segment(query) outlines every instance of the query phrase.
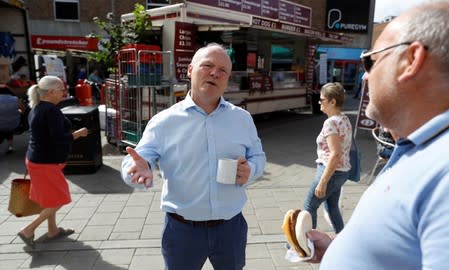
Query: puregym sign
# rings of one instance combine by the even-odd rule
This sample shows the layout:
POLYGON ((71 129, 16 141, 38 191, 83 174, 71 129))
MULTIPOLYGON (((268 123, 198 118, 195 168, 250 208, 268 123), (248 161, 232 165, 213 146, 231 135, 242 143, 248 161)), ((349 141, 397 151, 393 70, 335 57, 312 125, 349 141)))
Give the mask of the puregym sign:
POLYGON ((325 27, 327 31, 345 32, 358 33, 366 33, 368 30, 370 10, 370 0, 327 0, 327 6, 326 10, 327 14, 326 19, 326 25, 325 27))

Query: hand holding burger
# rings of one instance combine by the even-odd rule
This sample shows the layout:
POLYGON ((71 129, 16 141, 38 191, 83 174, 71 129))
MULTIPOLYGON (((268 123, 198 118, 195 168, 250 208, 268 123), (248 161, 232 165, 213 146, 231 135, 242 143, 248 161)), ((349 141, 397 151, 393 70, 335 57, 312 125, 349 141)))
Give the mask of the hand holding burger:
POLYGON ((309 257, 312 255, 310 249, 307 244, 307 240, 306 233, 312 229, 312 219, 310 213, 307 211, 298 209, 294 210, 291 209, 287 211, 284 217, 282 228, 283 232, 286 237, 289 244, 297 253, 301 258, 309 257))

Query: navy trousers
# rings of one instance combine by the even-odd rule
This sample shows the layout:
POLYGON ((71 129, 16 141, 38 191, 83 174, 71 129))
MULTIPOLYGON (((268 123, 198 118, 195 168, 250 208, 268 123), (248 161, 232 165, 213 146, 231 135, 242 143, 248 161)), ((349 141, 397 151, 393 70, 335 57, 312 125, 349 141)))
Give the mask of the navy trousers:
POLYGON ((247 241, 247 234, 248 228, 246 220, 241 213, 226 221, 222 224, 211 227, 197 226, 186 224, 175 219, 167 214, 165 218, 165 225, 162 237, 162 252, 164 259, 166 270, 201 270, 208 257, 214 269, 215 270, 242 270, 245 264, 245 253, 247 241))

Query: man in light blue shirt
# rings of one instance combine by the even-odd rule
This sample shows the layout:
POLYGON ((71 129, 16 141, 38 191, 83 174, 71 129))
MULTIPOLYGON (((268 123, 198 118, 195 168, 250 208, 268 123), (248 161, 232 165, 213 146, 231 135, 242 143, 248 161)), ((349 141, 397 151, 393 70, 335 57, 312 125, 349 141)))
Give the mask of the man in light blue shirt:
POLYGON ((184 100, 157 114, 149 122, 140 141, 135 149, 127 148, 128 155, 124 158, 122 165, 122 177, 127 184, 137 187, 150 187, 154 184, 152 168, 159 167, 163 180, 161 207, 163 211, 167 212, 162 240, 162 252, 167 270, 186 269, 201 269, 207 258, 216 269, 243 269, 245 262, 245 253, 247 234, 247 224, 241 212, 247 200, 245 189, 246 185, 262 175, 266 159, 257 131, 251 116, 248 112, 225 101, 222 96, 227 86, 232 67, 231 62, 225 48, 217 44, 210 44, 196 52, 188 69, 188 75, 191 79, 191 89, 184 100), (222 158, 239 159, 235 184, 222 184, 216 181, 218 160, 222 158))
POLYGON ((366 190, 343 231, 333 240, 325 234, 318 231, 310 231, 307 235, 314 243, 318 253, 310 262, 321 262, 320 269, 359 269, 368 270, 391 269, 399 270, 440 269, 447 269, 449 264, 449 85, 449 48, 447 44, 449 37, 449 1, 437 3, 422 4, 399 16, 388 25, 376 41, 373 50, 363 53, 361 57, 365 67, 370 91, 370 101, 366 111, 367 115, 400 137, 389 161, 372 185, 366 190))

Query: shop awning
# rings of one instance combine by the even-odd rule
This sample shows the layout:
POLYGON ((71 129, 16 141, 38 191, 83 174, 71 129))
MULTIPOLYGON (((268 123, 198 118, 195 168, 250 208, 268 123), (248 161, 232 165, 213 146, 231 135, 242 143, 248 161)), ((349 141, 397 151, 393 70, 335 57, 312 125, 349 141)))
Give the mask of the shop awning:
POLYGON ((33 48, 32 50, 34 54, 39 55, 54 55, 60 57, 64 57, 68 55, 69 53, 72 57, 85 58, 89 58, 92 53, 92 51, 86 51, 70 49, 64 50, 57 50, 45 49, 33 48))
POLYGON ((365 49, 359 48, 346 48, 334 47, 320 46, 317 48, 317 52, 323 52, 327 54, 327 59, 332 60, 351 60, 360 61, 360 56, 362 52, 365 49))

